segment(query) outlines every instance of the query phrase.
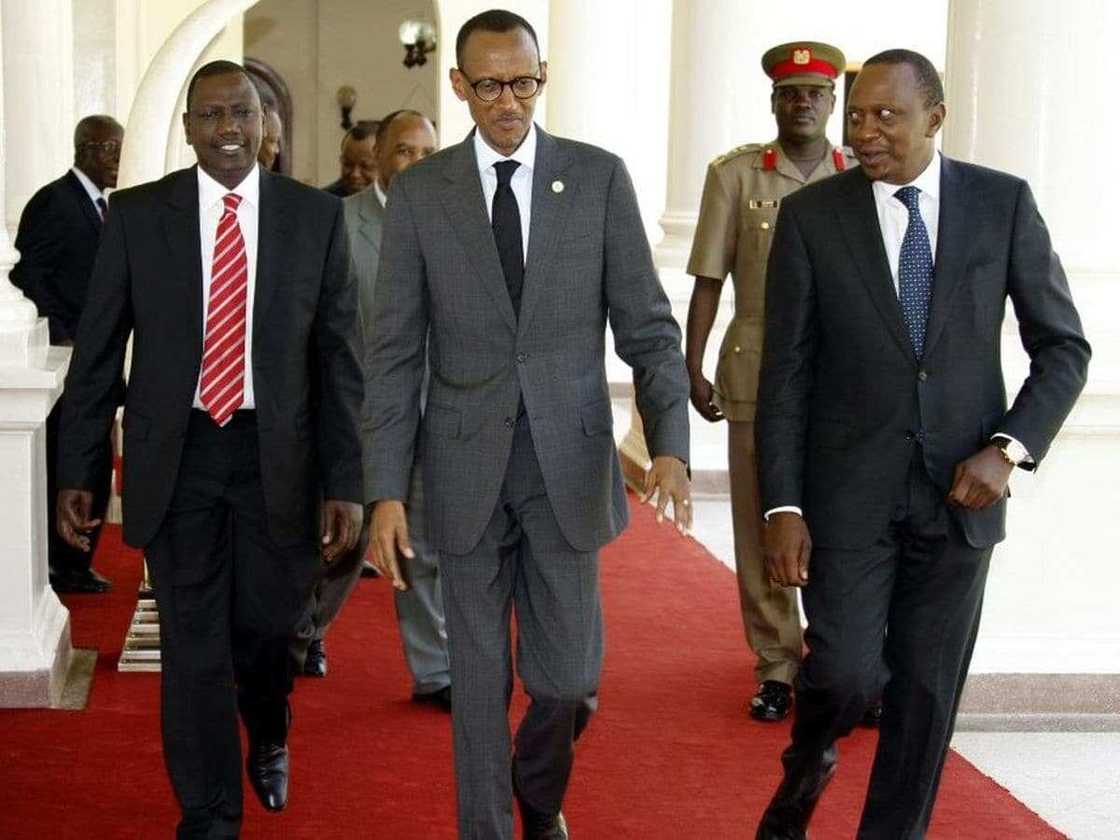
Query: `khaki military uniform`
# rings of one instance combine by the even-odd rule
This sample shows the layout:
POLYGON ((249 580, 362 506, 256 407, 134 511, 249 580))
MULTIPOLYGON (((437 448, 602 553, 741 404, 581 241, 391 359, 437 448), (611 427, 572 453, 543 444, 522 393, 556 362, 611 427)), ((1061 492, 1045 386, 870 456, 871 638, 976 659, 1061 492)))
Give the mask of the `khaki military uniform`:
POLYGON ((761 546, 762 512, 760 508, 754 438, 754 420, 764 325, 764 303, 767 261, 780 200, 806 184, 859 165, 848 149, 833 149, 807 179, 776 143, 743 145, 714 160, 708 169, 697 227, 687 270, 692 275, 723 280, 730 272, 734 285, 735 314, 720 347, 714 384, 714 400, 729 422, 729 469, 737 572, 742 613, 748 643, 758 658, 758 681, 773 680, 791 684, 800 664, 802 646, 800 620, 795 590, 774 585, 765 571, 761 546))

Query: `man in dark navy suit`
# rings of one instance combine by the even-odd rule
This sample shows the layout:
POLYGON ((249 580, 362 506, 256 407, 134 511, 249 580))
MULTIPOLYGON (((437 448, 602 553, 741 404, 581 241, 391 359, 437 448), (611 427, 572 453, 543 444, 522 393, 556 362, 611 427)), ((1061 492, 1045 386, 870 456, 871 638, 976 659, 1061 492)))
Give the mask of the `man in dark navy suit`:
MULTIPOLYGON (((74 166, 61 177, 40 189, 30 200, 22 213, 15 244, 22 258, 11 273, 11 280, 36 304, 41 315, 48 318, 51 344, 72 347, 82 311, 107 208, 105 191, 116 186, 123 129, 111 116, 95 115, 81 119, 74 130, 74 166)), ((58 536, 54 520, 55 472, 61 399, 47 419, 47 447, 50 582, 56 591, 96 593, 110 590, 111 583, 92 569, 91 561, 101 527, 90 531, 91 552, 76 551, 58 536)), ((111 450, 106 448, 96 468, 97 479, 92 514, 99 520, 103 520, 110 492, 111 450)))

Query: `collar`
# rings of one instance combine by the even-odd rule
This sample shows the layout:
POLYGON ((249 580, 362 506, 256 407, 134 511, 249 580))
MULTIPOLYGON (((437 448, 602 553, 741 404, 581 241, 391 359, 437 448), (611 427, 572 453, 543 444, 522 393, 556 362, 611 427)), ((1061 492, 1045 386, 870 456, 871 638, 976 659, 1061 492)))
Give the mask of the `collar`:
POLYGON ((501 154, 490 147, 482 137, 480 132, 476 128, 474 132, 474 149, 479 172, 483 173, 497 162, 505 160, 514 160, 520 163, 522 168, 531 173, 535 162, 537 139, 537 130, 534 122, 521 144, 511 155, 507 156, 501 154))
POLYGON ((241 196, 243 203, 248 203, 251 207, 259 208, 260 182, 260 165, 255 163, 249 174, 232 190, 228 189, 206 173, 201 167, 196 167, 199 193, 199 208, 204 212, 221 203, 225 195, 232 192, 241 196))
POLYGON ((384 209, 387 202, 387 195, 380 185, 379 178, 375 178, 372 187, 377 200, 381 207, 384 209))
POLYGON ((75 175, 94 204, 100 199, 105 199, 106 194, 96 186, 86 173, 76 166, 72 166, 70 171, 75 175))
POLYGON ((873 182, 873 187, 882 199, 892 198, 897 191, 906 186, 912 186, 916 187, 935 201, 939 201, 941 173, 941 153, 936 151, 926 168, 912 181, 907 184, 900 185, 890 184, 880 180, 873 182))

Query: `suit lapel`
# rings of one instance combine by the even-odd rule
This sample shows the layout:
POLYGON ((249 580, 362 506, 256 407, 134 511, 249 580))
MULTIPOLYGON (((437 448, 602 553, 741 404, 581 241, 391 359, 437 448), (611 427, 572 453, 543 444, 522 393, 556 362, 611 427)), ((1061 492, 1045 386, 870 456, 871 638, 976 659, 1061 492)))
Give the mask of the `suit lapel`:
POLYGON ((518 328, 519 335, 523 335, 535 308, 546 290, 544 280, 547 267, 551 264, 556 247, 575 194, 578 190, 575 182, 561 178, 571 161, 555 139, 537 128, 537 147, 534 165, 529 242, 518 328), (562 185, 559 193, 553 189, 554 182, 562 185))
POLYGON ((975 236, 968 228, 978 220, 973 204, 973 197, 963 182, 963 170, 956 162, 942 156, 937 245, 931 303, 924 348, 927 355, 938 339, 945 325, 953 295, 961 282, 975 236))
POLYGON ((258 241, 252 318, 253 322, 253 340, 252 357, 255 362, 258 357, 258 349, 269 331, 266 327, 266 319, 270 302, 286 274, 282 267, 298 263, 296 255, 289 252, 294 240, 294 214, 283 207, 281 191, 281 179, 260 168, 260 205, 258 219, 258 241))
POLYGON ((74 194, 83 215, 99 237, 103 223, 97 210, 81 182, 73 172, 69 171, 65 175, 66 182, 74 194))
POLYGON ((837 204, 834 210, 852 256, 858 268, 862 280, 874 304, 900 348, 912 360, 914 356, 902 315, 883 242, 871 184, 861 172, 855 172, 847 177, 847 199, 837 204))
POLYGON ((373 249, 373 255, 375 259, 380 253, 384 211, 373 188, 369 188, 362 193, 359 205, 359 214, 360 222, 358 228, 360 233, 373 249))
POLYGON ((476 274, 493 299, 498 311, 511 330, 516 333, 517 324, 489 219, 474 152, 473 133, 452 150, 446 161, 444 172, 449 186, 442 199, 456 236, 459 240, 476 274))
POLYGON ((182 325, 184 331, 181 337, 185 343, 186 355, 195 365, 194 376, 196 380, 201 359, 203 339, 202 332, 202 278, 198 186, 196 168, 192 167, 180 172, 172 183, 167 198, 168 205, 163 222, 170 258, 169 265, 174 271, 174 278, 166 290, 166 305, 170 311, 182 312, 184 317, 171 319, 169 323, 182 325))

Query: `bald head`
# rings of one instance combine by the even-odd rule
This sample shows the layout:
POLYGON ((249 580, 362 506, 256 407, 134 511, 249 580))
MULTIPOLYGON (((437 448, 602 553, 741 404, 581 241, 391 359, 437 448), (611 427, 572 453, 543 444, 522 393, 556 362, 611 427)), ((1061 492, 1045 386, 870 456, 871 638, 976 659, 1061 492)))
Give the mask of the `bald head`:
POLYGON ((416 111, 405 110, 392 113, 382 121, 377 134, 376 154, 379 186, 387 191, 394 176, 416 162, 433 153, 436 148, 437 140, 434 126, 428 118, 416 111))
POLYGON ((74 135, 74 165, 90 178, 100 190, 116 186, 121 146, 123 139, 123 128, 115 119, 106 115, 91 115, 80 120, 75 128, 74 135))

